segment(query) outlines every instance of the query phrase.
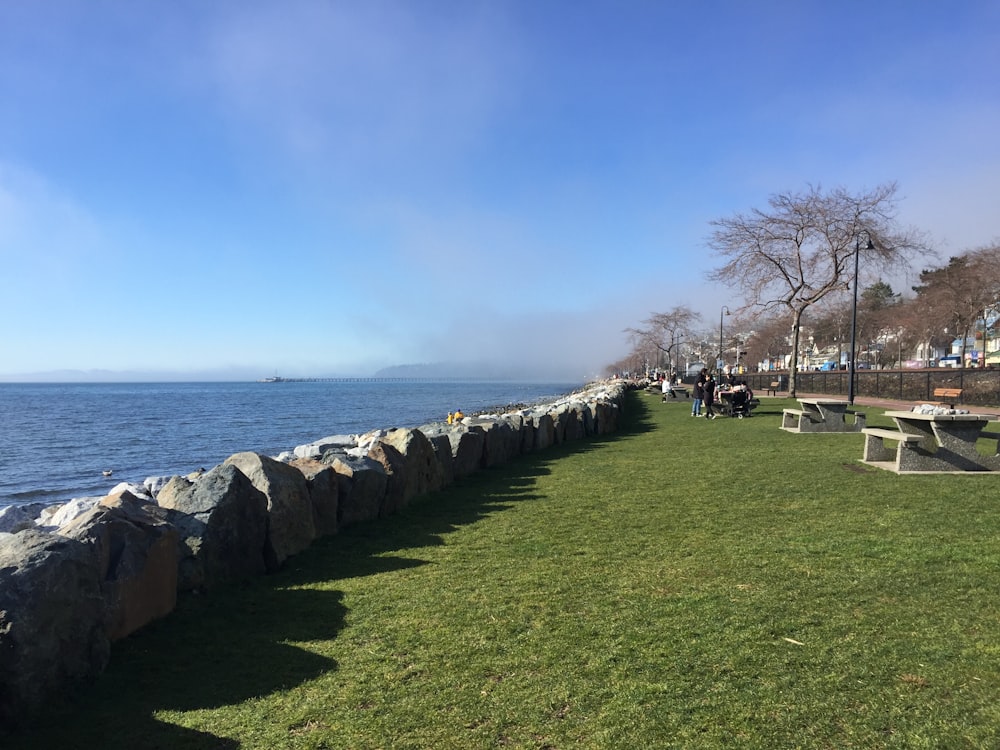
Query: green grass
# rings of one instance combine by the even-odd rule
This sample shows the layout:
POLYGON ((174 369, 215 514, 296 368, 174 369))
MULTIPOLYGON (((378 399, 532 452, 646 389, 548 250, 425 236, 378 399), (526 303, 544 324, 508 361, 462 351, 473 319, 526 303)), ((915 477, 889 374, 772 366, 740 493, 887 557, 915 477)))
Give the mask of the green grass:
POLYGON ((1000 746, 1000 514, 996 476, 899 476, 860 465, 863 438, 858 434, 796 435, 778 430, 784 400, 770 399, 751 420, 690 418, 690 402, 661 403, 659 397, 634 392, 621 433, 561 447, 482 473, 416 503, 395 518, 346 530, 291 560, 283 572, 219 594, 183 599, 176 614, 117 645, 108 672, 72 706, 52 710, 39 728, 0 744, 14 747, 105 748, 991 748, 1000 746))

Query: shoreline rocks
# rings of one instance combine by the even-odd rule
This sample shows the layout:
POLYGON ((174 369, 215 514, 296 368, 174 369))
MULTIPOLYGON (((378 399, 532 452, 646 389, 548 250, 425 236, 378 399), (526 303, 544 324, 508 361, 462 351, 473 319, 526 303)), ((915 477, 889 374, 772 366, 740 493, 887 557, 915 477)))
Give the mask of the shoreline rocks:
POLYGON ((48 695, 99 674, 107 663, 111 643, 172 612, 179 592, 211 590, 274 570, 319 538, 334 535, 350 525, 392 515, 419 498, 471 474, 562 443, 617 431, 627 383, 616 380, 593 384, 552 403, 518 408, 502 413, 467 416, 455 424, 442 423, 323 438, 273 458, 253 453, 237 453, 210 470, 200 469, 185 476, 148 478, 143 486, 120 484, 105 497, 76 499, 58 506, 16 506, 0 510, 0 723, 13 726, 42 707, 48 695))

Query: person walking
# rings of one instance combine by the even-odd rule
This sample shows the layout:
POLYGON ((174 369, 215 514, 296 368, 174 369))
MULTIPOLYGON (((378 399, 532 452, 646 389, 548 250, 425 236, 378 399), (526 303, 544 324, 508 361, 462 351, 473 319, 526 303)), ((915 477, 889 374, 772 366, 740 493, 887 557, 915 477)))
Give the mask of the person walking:
POLYGON ((704 394, 703 387, 706 380, 707 369, 703 368, 696 378, 693 388, 693 399, 691 416, 696 417, 701 416, 701 407, 704 394))
POLYGON ((715 397, 716 384, 713 375, 709 373, 703 386, 703 398, 705 406, 705 417, 708 419, 716 419, 713 408, 715 397))

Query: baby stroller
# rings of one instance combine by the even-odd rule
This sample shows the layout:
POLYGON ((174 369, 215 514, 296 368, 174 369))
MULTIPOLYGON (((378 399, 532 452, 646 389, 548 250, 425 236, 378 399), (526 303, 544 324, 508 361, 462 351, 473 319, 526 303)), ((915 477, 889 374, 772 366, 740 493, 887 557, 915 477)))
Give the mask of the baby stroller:
POLYGON ((752 400, 752 393, 743 386, 739 386, 732 392, 730 416, 742 419, 742 418, 751 416, 752 400))

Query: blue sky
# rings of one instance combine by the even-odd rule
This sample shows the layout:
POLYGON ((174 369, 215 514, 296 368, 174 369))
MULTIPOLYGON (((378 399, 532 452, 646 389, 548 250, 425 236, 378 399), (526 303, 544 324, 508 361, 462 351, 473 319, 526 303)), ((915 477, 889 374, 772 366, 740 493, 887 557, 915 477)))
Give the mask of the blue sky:
POLYGON ((628 351, 625 328, 681 303, 702 312, 709 330, 723 305, 739 305, 738 291, 709 284, 704 275, 716 262, 704 248, 711 220, 765 205, 769 195, 814 184, 860 191, 891 180, 900 183, 900 220, 928 232, 944 257, 1000 238, 1000 3, 985 1, 696 2, 408 1, 0 0, 0 379, 73 369, 82 377, 201 378, 366 374, 386 365, 457 360, 518 362, 524 373, 586 378, 628 351))

